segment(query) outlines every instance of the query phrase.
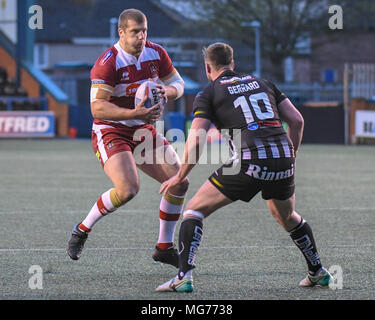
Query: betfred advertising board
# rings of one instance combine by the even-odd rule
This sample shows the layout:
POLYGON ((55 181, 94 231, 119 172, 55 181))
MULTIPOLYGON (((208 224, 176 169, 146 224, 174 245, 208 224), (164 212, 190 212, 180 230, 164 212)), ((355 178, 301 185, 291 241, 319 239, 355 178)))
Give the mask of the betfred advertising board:
POLYGON ((53 112, 35 112, 14 111, 10 112, 0 112, 0 137, 55 137, 55 117, 53 112))

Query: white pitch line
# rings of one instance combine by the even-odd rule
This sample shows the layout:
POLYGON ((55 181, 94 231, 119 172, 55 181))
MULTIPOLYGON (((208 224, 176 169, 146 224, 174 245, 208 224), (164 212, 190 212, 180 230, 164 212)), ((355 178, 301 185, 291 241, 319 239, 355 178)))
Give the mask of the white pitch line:
MULTIPOLYGON (((8 211, 4 212, 0 211, 0 215, 5 214, 14 214, 35 213, 39 213, 58 214, 79 214, 79 213, 83 214, 87 214, 88 210, 70 210, 62 211, 43 209, 25 209, 25 211, 8 211)), ((159 213, 159 209, 125 209, 124 212, 134 213, 149 212, 155 212, 159 213)))
MULTIPOLYGON (((275 245, 263 246, 259 246, 255 245, 253 246, 225 246, 201 247, 200 250, 222 250, 245 249, 278 249, 295 248, 295 245, 279 246, 275 245)), ((13 252, 11 253, 20 252, 44 252, 65 251, 65 248, 0 248, 0 253, 6 253, 13 252)), ((116 248, 100 247, 98 248, 86 248, 85 251, 111 251, 142 250, 152 250, 152 247, 122 247, 116 248)), ((375 247, 375 244, 353 245, 344 244, 340 245, 328 245, 322 248, 371 248, 375 247)))
MULTIPOLYGON (((87 212, 87 208, 82 210, 68 210, 62 211, 58 210, 40 209, 26 209, 23 211, 0 211, 0 215, 5 214, 14 214, 35 213, 42 213, 44 212, 50 214, 76 214, 83 213, 87 212)), ((369 208, 356 208, 345 207, 341 208, 309 208, 306 210, 323 211, 375 211, 375 207, 369 208)), ((150 212, 158 212, 158 208, 154 209, 119 209, 125 212, 133 213, 150 212)), ((246 212, 267 212, 270 211, 266 208, 262 209, 258 208, 252 208, 246 212)))

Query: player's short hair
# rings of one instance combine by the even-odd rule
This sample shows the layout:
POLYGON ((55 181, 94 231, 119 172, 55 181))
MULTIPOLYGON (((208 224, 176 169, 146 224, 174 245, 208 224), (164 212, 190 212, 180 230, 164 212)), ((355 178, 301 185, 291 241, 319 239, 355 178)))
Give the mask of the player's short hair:
POLYGON ((147 21, 147 19, 145 15, 142 11, 135 9, 125 9, 120 15, 118 21, 118 28, 124 29, 128 26, 127 25, 128 20, 132 20, 138 23, 142 23, 146 21, 147 21))
POLYGON ((229 45, 225 43, 223 43, 217 42, 219 43, 215 43, 203 48, 202 52, 205 60, 208 61, 218 68, 219 67, 228 66, 232 63, 233 59, 233 48, 229 45))

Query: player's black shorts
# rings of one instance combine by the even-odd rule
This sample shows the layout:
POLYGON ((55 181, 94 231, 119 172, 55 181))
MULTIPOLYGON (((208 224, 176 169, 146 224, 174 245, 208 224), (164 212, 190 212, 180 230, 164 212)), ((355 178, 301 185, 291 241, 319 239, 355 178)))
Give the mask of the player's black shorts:
POLYGON ((295 158, 277 158, 279 159, 244 160, 239 164, 235 165, 234 163, 222 166, 209 177, 210 182, 222 193, 227 197, 233 201, 240 200, 248 202, 259 192, 262 191, 262 198, 266 200, 272 199, 285 200, 291 197, 294 193, 295 187, 294 180, 295 158))

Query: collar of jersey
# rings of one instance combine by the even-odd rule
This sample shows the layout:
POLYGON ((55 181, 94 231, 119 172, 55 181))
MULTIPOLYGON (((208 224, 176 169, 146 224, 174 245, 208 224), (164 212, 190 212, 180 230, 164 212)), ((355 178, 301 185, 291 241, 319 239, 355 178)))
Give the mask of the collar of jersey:
POLYGON ((133 65, 134 63, 139 71, 140 68, 140 64, 141 58, 144 53, 145 49, 145 47, 143 48, 141 53, 138 58, 128 53, 123 49, 118 41, 114 46, 115 46, 115 48, 125 56, 126 60, 133 62, 133 65))
POLYGON ((225 76, 234 75, 236 75, 236 72, 232 70, 226 70, 224 71, 220 74, 218 78, 225 76))

